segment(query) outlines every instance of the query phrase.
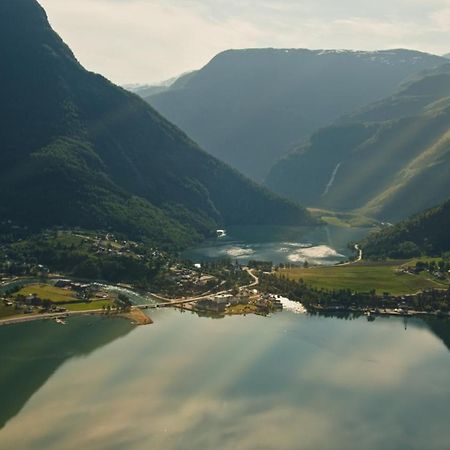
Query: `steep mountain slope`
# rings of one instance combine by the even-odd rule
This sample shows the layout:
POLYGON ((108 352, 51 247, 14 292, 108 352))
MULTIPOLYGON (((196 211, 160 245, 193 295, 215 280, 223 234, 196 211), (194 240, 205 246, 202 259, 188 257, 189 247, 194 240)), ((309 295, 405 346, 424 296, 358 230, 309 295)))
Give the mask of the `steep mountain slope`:
POLYGON ((311 137, 310 141, 276 164, 266 180, 267 185, 279 193, 302 202, 307 205, 331 209, 356 211, 385 220, 398 220, 442 202, 450 195, 450 63, 426 76, 409 83, 397 94, 362 110, 355 114, 340 121, 341 125, 324 128, 311 137))
POLYGON ((375 258, 380 257, 404 257, 415 256, 421 252, 431 255, 439 255, 444 252, 450 251, 450 235, 448 231, 450 230, 450 199, 443 204, 419 214, 392 227, 387 228, 377 233, 373 234, 363 243, 364 253, 367 257, 375 258))
POLYGON ((218 55, 201 70, 182 77, 166 91, 146 98, 156 109, 190 135, 210 153, 257 180, 262 180, 267 174, 271 166, 294 145, 319 128, 329 124, 342 115, 393 93, 404 79, 413 74, 446 62, 444 58, 418 52, 402 50, 371 52, 289 50, 279 49, 252 49, 227 51, 218 55))
POLYGON ((413 77, 409 82, 404 84, 399 91, 390 97, 366 106, 347 115, 340 118, 336 123, 351 123, 385 121, 421 114, 425 111, 433 108, 436 104, 435 103, 450 96, 450 85, 449 81, 450 69, 450 64, 447 63, 431 70, 427 70, 413 77))
POLYGON ((35 0, 3 0, 0 4, 0 45, 2 60, 0 95, 0 217, 14 220, 33 228, 59 225, 108 228, 148 238, 160 244, 182 244, 209 233, 220 224, 308 223, 311 219, 305 210, 279 198, 249 181, 222 163, 203 152, 184 134, 162 117, 138 97, 113 85, 101 76, 86 71, 77 61, 70 50, 50 27, 44 11, 35 0))

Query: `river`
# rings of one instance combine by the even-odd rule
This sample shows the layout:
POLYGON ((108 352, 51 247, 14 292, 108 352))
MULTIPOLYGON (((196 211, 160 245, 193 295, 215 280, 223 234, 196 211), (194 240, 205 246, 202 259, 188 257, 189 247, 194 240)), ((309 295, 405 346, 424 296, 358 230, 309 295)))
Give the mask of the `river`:
POLYGON ((0 328, 0 428, 0 449, 5 450, 91 449, 164 450, 343 450, 445 450, 450 440, 449 418, 450 388, 450 328, 446 322, 410 320, 406 325, 401 319, 381 318, 370 324, 365 318, 350 320, 306 316, 287 311, 268 317, 255 316, 208 319, 175 310, 154 310, 154 325, 134 328, 125 320, 94 317, 73 319, 64 327, 47 321, 0 328))
POLYGON ((370 228, 350 228, 331 226, 301 227, 287 227, 247 226, 245 227, 232 227, 226 230, 226 235, 206 242, 184 252, 183 256, 196 262, 226 257, 243 262, 252 259, 270 261, 276 264, 283 263, 303 263, 305 260, 312 264, 330 265, 342 262, 354 254, 348 246, 350 241, 357 242, 370 232, 370 228))

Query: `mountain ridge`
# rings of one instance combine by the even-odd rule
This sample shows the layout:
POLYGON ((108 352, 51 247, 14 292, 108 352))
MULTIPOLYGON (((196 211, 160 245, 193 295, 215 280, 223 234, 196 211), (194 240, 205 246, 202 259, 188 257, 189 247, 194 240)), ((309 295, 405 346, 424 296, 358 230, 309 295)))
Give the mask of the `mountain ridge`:
POLYGON ((219 226, 235 224, 305 224, 314 222, 303 208, 281 198, 258 186, 200 149, 194 142, 137 96, 117 87, 100 75, 85 70, 78 62, 70 49, 52 29, 43 8, 34 0, 4 0, 0 5, 0 42, 5 66, 0 91, 3 102, 0 108, 0 117, 4 125, 0 131, 0 213, 4 217, 35 228, 50 226, 79 226, 91 228, 109 228, 147 238, 163 245, 183 245, 209 235, 219 226), (22 70, 25 62, 34 71, 22 70))
POLYGON ((146 97, 147 101, 162 114, 190 135, 210 153, 258 181, 263 180, 275 162, 293 147, 319 128, 328 125, 343 115, 394 92, 399 84, 413 74, 446 62, 442 57, 414 51, 398 49, 374 52, 295 49, 270 49, 227 50, 217 55, 201 69, 181 77, 170 87, 162 92, 146 97))

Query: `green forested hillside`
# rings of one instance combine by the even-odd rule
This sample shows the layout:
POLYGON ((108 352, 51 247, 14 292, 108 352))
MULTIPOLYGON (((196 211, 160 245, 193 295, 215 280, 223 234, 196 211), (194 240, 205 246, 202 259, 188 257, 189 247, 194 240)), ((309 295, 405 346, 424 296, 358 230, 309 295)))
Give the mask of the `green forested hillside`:
POLYGON ((227 51, 218 55, 202 69, 182 77, 166 90, 146 98, 156 109, 190 135, 210 153, 258 181, 262 180, 276 161, 293 147, 319 128, 328 125, 343 115, 394 93, 401 82, 412 75, 445 62, 444 58, 414 51, 396 50, 373 52, 337 51, 315 51, 303 49, 249 49, 227 51))
POLYGON ((0 4, 0 46, 2 61, 0 92, 0 218, 11 220, 34 229, 57 225, 91 228, 109 228, 169 245, 184 244, 209 234, 219 225, 236 224, 291 224, 308 223, 312 220, 305 210, 266 191, 204 152, 183 133, 167 121, 138 97, 112 84, 99 75, 86 71, 77 61, 70 50, 50 27, 44 11, 35 0, 3 0, 0 4))
POLYGON ((417 256, 423 253, 429 255, 439 255, 450 250, 450 200, 440 206, 430 209, 398 224, 371 235, 363 244, 364 251, 364 255, 370 258, 393 257, 406 257, 417 256))
POLYGON ((308 205, 328 209, 354 211, 386 221, 395 221, 444 201, 450 196, 450 63, 437 70, 404 86, 399 93, 341 120, 340 124, 320 130, 307 143, 275 165, 267 179, 267 185, 277 192, 308 205))

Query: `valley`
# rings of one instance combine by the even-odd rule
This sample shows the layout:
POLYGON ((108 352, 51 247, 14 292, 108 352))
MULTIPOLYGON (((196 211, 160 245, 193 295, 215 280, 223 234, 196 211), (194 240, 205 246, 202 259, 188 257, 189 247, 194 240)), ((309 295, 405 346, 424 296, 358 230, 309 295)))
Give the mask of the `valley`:
POLYGON ((277 1, 240 2, 0 0, 0 448, 7 450, 381 450, 443 450, 448 448, 450 385, 450 65, 448 55, 448 13, 441 2, 384 2, 277 1))
POLYGON ((272 169, 266 180, 266 185, 280 194, 314 208, 335 210, 370 217, 386 222, 398 221, 443 202, 450 196, 449 173, 449 126, 450 65, 446 64, 405 84, 396 94, 343 118, 335 124, 315 132, 307 142, 281 159, 272 169), (412 195, 416 196, 414 202, 408 201, 412 195))
POLYGON ((229 50, 216 55, 208 64, 199 70, 180 77, 170 87, 156 94, 144 95, 145 99, 158 111, 182 129, 207 151, 253 179, 260 182, 264 180, 276 162, 315 131, 332 123, 344 115, 393 93, 404 80, 422 71, 445 63, 447 59, 423 53, 405 50, 392 50, 375 52, 295 49, 268 49, 229 50))

